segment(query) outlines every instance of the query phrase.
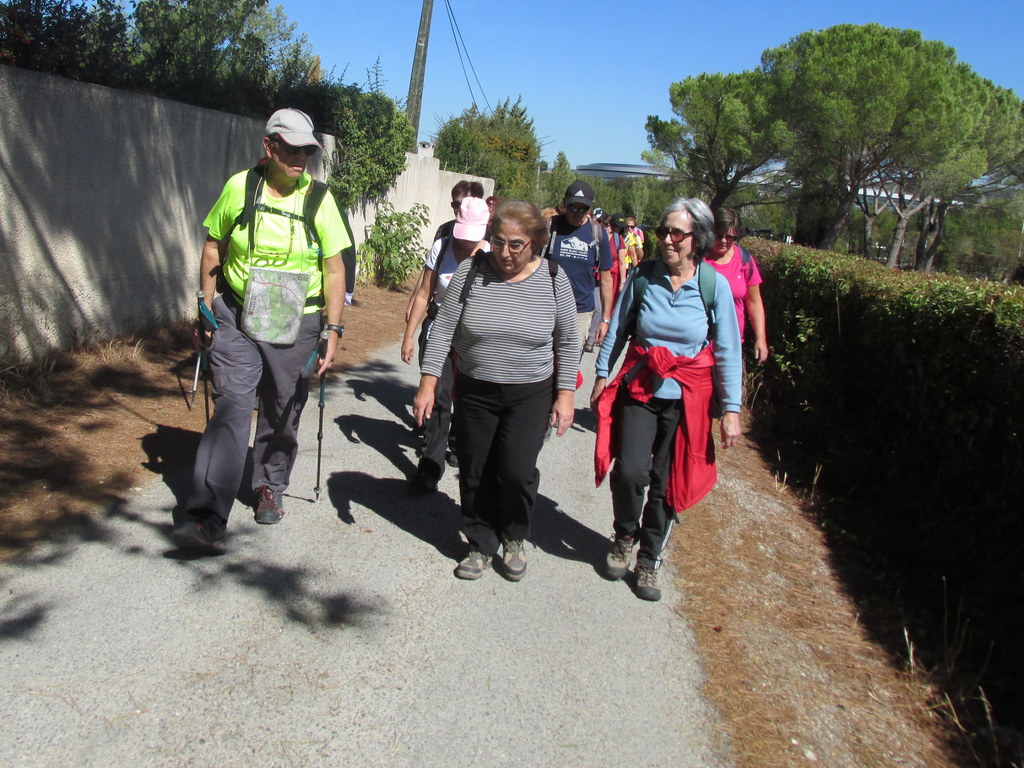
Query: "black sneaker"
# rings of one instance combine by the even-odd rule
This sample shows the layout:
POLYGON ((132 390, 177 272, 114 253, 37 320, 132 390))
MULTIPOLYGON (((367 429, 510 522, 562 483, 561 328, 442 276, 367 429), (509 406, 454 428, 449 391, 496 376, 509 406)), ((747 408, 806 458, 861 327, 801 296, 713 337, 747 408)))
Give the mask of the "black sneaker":
POLYGON ((656 569, 651 567, 642 565, 638 563, 635 569, 635 593, 638 598, 649 601, 659 601, 661 598, 661 591, 657 584, 657 573, 656 569))
POLYGON ((283 503, 282 498, 284 493, 273 491, 266 486, 261 486, 256 489, 258 501, 254 516, 256 524, 270 525, 279 523, 284 515, 283 503))
POLYGON ((457 456, 454 451, 449 451, 446 456, 446 462, 450 467, 454 468, 458 468, 459 464, 457 456))
POLYGON ((225 552, 226 522, 215 513, 211 512, 200 514, 188 512, 185 520, 175 525, 172 534, 173 541, 182 548, 196 548, 218 553, 225 552))
POLYGON ((468 580, 475 580, 480 578, 485 570, 490 566, 491 557, 484 555, 476 550, 471 550, 465 559, 455 568, 454 575, 458 578, 468 580))
POLYGON ((433 461, 425 459, 421 459, 416 472, 411 481, 411 483, 415 489, 425 492, 432 492, 437 489, 439 481, 442 475, 442 469, 436 465, 433 461))
POLYGON ((506 576, 511 581, 516 582, 522 579, 525 575, 527 564, 527 560, 524 547, 524 541, 520 539, 518 540, 508 540, 504 541, 503 563, 506 576))

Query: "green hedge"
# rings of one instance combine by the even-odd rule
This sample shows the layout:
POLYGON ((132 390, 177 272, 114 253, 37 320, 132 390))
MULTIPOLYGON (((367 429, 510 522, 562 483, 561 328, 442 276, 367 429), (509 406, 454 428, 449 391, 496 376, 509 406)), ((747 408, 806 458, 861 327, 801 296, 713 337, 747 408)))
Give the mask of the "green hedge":
MULTIPOLYGON (((842 526, 850 524, 897 569, 912 575, 916 589, 955 613, 961 601, 983 646, 996 645, 992 663, 1006 662, 1000 672, 1020 684, 1024 677, 1018 641, 1024 631, 1024 578, 1019 564, 1024 560, 1024 506, 1020 495, 1024 469, 1024 289, 975 279, 894 271, 864 259, 764 241, 745 242, 761 266, 771 358, 763 373, 763 390, 757 398, 757 421, 780 451, 802 455, 806 481, 820 468, 819 492, 844 499, 842 526)), ((821 507, 827 526, 830 505, 821 507)))

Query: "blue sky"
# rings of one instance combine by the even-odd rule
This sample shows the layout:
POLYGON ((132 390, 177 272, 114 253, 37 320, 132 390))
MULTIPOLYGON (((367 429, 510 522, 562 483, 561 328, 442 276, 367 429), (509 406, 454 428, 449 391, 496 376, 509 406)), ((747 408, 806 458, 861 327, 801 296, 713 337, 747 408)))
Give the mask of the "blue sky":
MULTIPOLYGON (((598 162, 639 163, 647 144, 644 126, 648 114, 669 118, 668 84, 704 72, 733 72, 756 67, 764 49, 781 45, 800 33, 841 23, 873 23, 920 30, 925 38, 946 42, 980 75, 1024 97, 1024 65, 1020 53, 1024 32, 1024 0, 908 0, 869 4, 823 0, 733 1, 692 3, 685 0, 597 0, 563 4, 530 0, 449 0, 476 72, 490 105, 505 98, 522 96, 549 161, 562 149, 573 166, 598 162)), ((405 100, 421 10, 420 0, 283 0, 284 12, 310 40, 326 70, 345 71, 345 82, 365 83, 367 71, 379 57, 387 94, 405 100)), ((426 71, 420 139, 429 139, 441 122, 472 104, 449 23, 444 0, 435 0, 426 71)), ((471 71, 469 76, 479 106, 486 106, 471 71)))

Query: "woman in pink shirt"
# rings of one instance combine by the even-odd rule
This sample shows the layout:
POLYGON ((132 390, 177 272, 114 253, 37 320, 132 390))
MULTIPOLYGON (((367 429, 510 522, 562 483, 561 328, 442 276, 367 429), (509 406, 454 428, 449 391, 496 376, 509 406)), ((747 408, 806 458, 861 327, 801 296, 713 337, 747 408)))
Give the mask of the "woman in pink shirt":
POLYGON ((741 341, 744 337, 745 318, 749 317, 754 336, 754 352, 756 361, 763 364, 768 356, 766 333, 765 313, 759 286, 762 281, 758 268, 751 255, 739 245, 741 221, 738 211, 732 208, 720 208, 714 213, 715 237, 711 250, 706 253, 705 259, 728 280, 733 296, 739 325, 741 341))

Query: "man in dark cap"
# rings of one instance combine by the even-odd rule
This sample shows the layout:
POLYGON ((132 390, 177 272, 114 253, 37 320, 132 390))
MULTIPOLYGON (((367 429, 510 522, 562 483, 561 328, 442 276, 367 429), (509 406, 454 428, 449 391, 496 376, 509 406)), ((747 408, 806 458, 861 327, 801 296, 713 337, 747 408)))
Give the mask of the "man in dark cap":
POLYGON ((594 199, 593 189, 585 181, 574 181, 566 190, 563 200, 563 212, 552 218, 549 257, 558 263, 566 273, 574 292, 577 306, 577 321, 582 354, 582 341, 587 338, 593 312, 597 310, 601 312, 601 321, 596 336, 596 344, 600 345, 609 327, 613 306, 611 274, 612 258, 607 233, 590 214, 594 199), (594 294, 595 283, 600 286, 600 306, 596 305, 594 294))

